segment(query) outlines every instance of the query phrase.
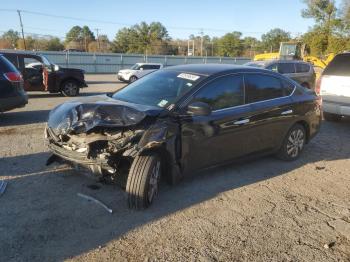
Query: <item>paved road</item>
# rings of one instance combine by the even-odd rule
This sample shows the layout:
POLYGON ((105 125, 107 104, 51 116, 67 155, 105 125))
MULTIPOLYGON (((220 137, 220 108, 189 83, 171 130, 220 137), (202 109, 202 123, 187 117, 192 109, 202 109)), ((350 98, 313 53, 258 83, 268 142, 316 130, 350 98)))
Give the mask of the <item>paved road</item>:
MULTIPOLYGON (((202 173, 187 179, 173 187, 164 185, 157 200, 151 208, 143 211, 127 210, 124 193, 118 186, 101 184, 64 166, 44 166, 48 155, 43 139, 44 124, 50 109, 68 99, 59 96, 40 93, 31 93, 28 107, 0 115, 0 179, 6 179, 9 183, 7 190, 0 198, 0 261, 53 261, 70 259, 80 261, 94 260, 135 261, 283 261, 350 261, 350 120, 339 123, 324 123, 320 133, 306 148, 302 157, 297 162, 287 163, 271 157, 233 165, 202 173), (89 194, 103 201, 114 210, 113 216, 94 204, 77 197, 78 192, 89 194)), ((122 86, 113 75, 88 75, 89 87, 82 91, 83 96, 115 91, 122 86)))

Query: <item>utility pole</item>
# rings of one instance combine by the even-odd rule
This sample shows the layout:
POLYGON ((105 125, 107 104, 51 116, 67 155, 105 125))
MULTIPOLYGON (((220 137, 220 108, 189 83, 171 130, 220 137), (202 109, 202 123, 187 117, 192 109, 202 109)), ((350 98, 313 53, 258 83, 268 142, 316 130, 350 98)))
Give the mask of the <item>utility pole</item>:
POLYGON ((100 51, 100 44, 99 33, 99 29, 97 28, 95 29, 97 38, 98 46, 98 51, 100 51))
POLYGON ((203 36, 204 34, 202 28, 200 32, 201 38, 201 42, 200 53, 202 57, 203 55, 203 36))
POLYGON ((19 16, 20 25, 21 27, 22 37, 24 45, 24 49, 26 50, 26 44, 24 36, 23 23, 22 24, 21 11, 19 10, 17 10, 17 12, 19 16))

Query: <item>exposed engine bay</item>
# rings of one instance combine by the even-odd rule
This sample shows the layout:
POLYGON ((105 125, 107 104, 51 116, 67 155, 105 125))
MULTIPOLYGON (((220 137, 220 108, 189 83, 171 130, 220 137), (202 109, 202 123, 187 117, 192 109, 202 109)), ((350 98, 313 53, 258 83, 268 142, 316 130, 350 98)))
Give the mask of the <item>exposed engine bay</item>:
MULTIPOLYGON (((48 146, 53 154, 47 161, 48 165, 54 162, 68 161, 68 163, 85 167, 92 171, 95 174, 102 177, 107 176, 119 176, 121 172, 125 172, 125 168, 137 155, 146 150, 155 148, 166 147, 165 141, 169 139, 168 126, 160 121, 157 117, 160 113, 160 109, 146 107, 141 111, 137 110, 130 105, 110 98, 106 96, 93 97, 85 98, 63 104, 51 111, 46 130, 46 135, 48 146)), ((177 135, 172 132, 172 136, 177 135)))

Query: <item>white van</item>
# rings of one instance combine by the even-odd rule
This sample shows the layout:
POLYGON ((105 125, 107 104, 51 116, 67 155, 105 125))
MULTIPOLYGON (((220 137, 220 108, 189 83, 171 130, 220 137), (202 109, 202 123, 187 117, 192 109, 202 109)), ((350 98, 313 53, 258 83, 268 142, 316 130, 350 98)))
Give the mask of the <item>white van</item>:
POLYGON ((156 70, 163 68, 163 64, 157 63, 137 63, 129 69, 124 69, 120 70, 117 74, 118 79, 125 82, 133 82, 142 77, 156 70))
POLYGON ((322 97, 323 103, 323 112, 325 120, 332 121, 340 121, 343 116, 350 116, 350 53, 343 53, 337 55, 329 64, 325 69, 320 79, 316 90, 318 89, 322 97))

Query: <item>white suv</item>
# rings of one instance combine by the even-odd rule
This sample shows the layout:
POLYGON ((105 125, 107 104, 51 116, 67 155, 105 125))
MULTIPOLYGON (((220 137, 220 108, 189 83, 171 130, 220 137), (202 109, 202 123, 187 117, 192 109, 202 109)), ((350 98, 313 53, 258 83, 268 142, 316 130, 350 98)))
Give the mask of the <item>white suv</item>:
POLYGON ((163 68, 163 65, 159 63, 137 63, 129 69, 124 69, 120 70, 117 74, 118 79, 125 82, 133 82, 142 77, 152 72, 160 69, 163 68))
POLYGON ((340 121, 343 116, 350 116, 350 53, 343 53, 336 56, 325 69, 320 79, 316 90, 319 89, 323 102, 323 112, 325 120, 332 121, 340 121))

